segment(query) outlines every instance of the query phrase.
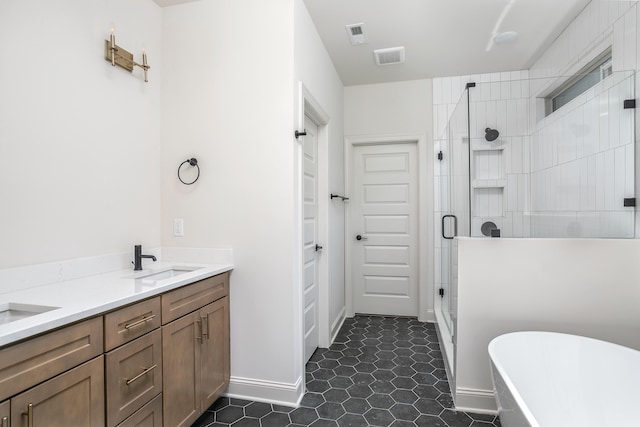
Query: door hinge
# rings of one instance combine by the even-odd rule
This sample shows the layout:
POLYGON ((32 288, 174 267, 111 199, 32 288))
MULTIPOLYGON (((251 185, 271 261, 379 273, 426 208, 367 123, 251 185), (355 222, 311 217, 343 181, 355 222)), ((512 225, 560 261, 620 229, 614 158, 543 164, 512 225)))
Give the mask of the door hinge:
POLYGON ((443 159, 443 152, 441 151, 439 151, 437 155, 438 160, 442 161, 443 159))
POLYGON ((634 198, 624 198, 624 199, 623 203, 624 207, 635 207, 636 205, 636 199, 634 198))
POLYGON ((636 100, 634 99, 626 99, 628 100, 624 100, 624 105, 623 103, 624 109, 635 109, 636 107, 636 100))
POLYGON ((444 290, 443 288, 439 288, 439 295, 440 297, 444 297, 444 290))

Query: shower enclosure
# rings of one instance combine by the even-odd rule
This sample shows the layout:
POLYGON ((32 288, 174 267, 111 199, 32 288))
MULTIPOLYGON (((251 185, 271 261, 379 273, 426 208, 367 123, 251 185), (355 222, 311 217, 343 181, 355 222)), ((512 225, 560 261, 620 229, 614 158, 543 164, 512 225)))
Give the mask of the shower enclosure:
POLYGON ((577 77, 468 83, 449 118, 445 132, 436 143, 437 160, 436 203, 438 214, 440 273, 436 275, 436 314, 451 378, 455 385, 456 321, 457 313, 457 236, 485 238, 633 238, 635 234, 635 75, 631 72, 609 72, 590 88, 558 107, 554 96, 577 77))

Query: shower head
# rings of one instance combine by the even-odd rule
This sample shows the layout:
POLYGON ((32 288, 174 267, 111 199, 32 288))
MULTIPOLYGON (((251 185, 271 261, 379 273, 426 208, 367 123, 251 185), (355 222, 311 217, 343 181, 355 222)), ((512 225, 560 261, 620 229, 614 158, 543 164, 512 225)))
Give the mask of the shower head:
POLYGON ((485 130, 485 139, 490 142, 495 141, 499 136, 499 131, 495 129, 487 128, 485 130))

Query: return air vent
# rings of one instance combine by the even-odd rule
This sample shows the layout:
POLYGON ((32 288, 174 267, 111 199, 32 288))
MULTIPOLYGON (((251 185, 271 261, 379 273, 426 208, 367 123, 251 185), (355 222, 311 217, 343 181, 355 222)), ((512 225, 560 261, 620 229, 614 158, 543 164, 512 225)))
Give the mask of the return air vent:
POLYGON ((351 44, 355 46, 358 45, 362 45, 367 43, 367 39, 366 35, 364 31, 364 23, 358 23, 356 24, 351 24, 346 26, 346 30, 348 34, 351 44))
POLYGON ((404 63, 405 61, 405 47, 393 47, 395 48, 380 49, 374 50, 375 61, 377 65, 390 65, 404 63))

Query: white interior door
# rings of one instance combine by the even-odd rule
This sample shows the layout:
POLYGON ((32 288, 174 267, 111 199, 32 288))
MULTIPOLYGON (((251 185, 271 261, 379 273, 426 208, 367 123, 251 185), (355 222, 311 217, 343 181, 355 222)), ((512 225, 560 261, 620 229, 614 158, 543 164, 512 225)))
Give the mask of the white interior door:
POLYGON ((354 312, 368 314, 417 316, 419 304, 418 297, 418 196, 417 145, 407 144, 367 145, 354 147, 353 183, 351 207, 351 228, 353 237, 352 274, 354 312))
POLYGON ((317 257, 319 253, 317 249, 318 221, 318 203, 317 196, 318 182, 317 178, 318 164, 317 148, 318 130, 317 126, 309 117, 305 116, 305 128, 307 133, 304 137, 303 195, 304 205, 303 233, 304 255, 303 261, 304 277, 304 351, 305 363, 308 361, 318 346, 319 339, 318 326, 318 268, 317 257))

